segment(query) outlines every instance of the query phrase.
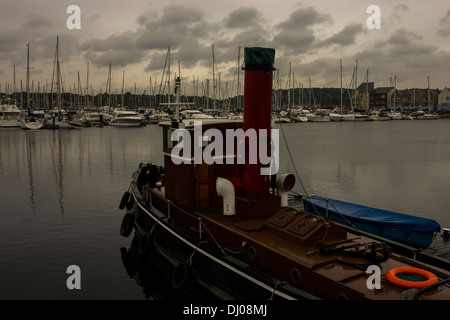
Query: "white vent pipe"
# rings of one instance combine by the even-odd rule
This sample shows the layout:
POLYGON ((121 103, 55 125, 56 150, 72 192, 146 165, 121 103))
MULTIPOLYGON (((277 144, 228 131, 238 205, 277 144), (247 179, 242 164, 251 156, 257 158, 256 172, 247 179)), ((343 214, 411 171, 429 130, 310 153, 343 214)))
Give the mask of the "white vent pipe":
POLYGON ((235 215, 235 190, 233 185, 229 180, 224 178, 218 177, 216 181, 216 190, 218 195, 223 198, 223 214, 226 216, 231 216, 235 215))

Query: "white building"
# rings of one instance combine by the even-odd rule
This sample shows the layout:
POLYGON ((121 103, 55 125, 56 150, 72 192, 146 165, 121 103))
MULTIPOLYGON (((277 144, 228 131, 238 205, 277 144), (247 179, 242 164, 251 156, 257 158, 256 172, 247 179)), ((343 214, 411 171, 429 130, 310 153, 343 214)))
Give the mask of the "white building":
POLYGON ((441 92, 439 95, 439 105, 442 106, 450 106, 450 89, 446 87, 441 91, 441 92))

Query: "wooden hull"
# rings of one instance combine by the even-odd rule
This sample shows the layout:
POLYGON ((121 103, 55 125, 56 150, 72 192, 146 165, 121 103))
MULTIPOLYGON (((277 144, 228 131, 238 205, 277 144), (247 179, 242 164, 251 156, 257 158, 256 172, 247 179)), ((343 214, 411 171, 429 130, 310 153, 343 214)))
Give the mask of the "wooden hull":
POLYGON ((184 289, 191 285, 201 286, 220 299, 259 300, 278 299, 287 300, 295 300, 302 299, 310 300, 318 298, 299 289, 283 284, 280 280, 261 272, 254 272, 247 263, 229 255, 219 254, 202 240, 196 237, 192 237, 177 230, 165 219, 166 215, 153 208, 151 210, 137 200, 138 191, 134 190, 131 194, 131 205, 133 209, 130 214, 134 215, 134 229, 139 242, 140 253, 145 255, 162 271, 166 274, 173 288, 177 290, 184 289), (150 240, 144 235, 152 233, 150 240))

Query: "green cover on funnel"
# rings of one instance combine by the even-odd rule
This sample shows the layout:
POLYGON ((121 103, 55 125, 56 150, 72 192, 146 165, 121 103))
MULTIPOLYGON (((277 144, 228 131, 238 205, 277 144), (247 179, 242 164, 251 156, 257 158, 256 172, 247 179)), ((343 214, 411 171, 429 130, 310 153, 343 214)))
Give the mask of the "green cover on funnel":
POLYGON ((244 48, 244 62, 247 64, 258 65, 273 66, 275 57, 275 49, 271 48, 255 47, 248 47, 244 48))

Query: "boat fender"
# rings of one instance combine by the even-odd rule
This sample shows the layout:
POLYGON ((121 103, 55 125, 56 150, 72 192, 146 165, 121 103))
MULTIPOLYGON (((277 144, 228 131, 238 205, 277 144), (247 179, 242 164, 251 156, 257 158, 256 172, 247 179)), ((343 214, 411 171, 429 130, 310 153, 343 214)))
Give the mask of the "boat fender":
POLYGON ((393 284, 400 287, 411 289, 419 289, 424 288, 438 282, 437 276, 430 272, 426 270, 417 268, 409 267, 400 267, 394 268, 389 270, 386 274, 386 279, 393 284), (410 281, 399 278, 396 276, 400 274, 408 274, 420 276, 426 279, 425 281, 410 281))
POLYGON ((189 268, 187 264, 185 263, 179 263, 175 268, 172 273, 171 282, 172 287, 176 290, 178 290, 184 287, 188 281, 189 279, 189 268))
POLYGON ((142 237, 139 242, 138 250, 139 254, 146 254, 151 247, 152 247, 154 242, 154 238, 153 234, 147 233, 145 233, 142 237))
POLYGON ((121 225, 120 232, 121 236, 128 237, 131 233, 133 229, 134 221, 134 215, 131 213, 126 213, 123 218, 121 225))
POLYGON ((234 186, 231 182, 230 180, 224 178, 218 177, 216 181, 216 190, 218 195, 223 198, 223 214, 226 216, 231 216, 235 215, 235 191, 234 186))
POLYGON ((124 193, 119 206, 119 209, 122 210, 128 205, 130 196, 130 191, 129 193, 128 191, 124 193))
POLYGON ((288 205, 288 192, 292 190, 295 185, 295 177, 293 174, 287 173, 289 174, 284 174, 277 178, 277 193, 281 198, 281 207, 287 207, 288 205))

